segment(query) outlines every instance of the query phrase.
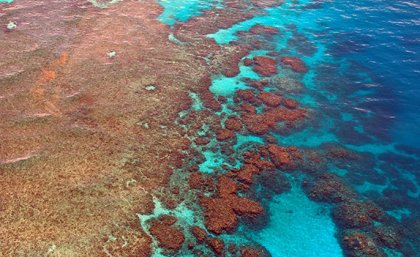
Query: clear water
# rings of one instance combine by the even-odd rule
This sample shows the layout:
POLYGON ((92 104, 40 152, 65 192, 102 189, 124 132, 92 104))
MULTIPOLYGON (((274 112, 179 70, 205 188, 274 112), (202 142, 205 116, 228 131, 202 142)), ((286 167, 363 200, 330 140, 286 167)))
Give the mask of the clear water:
MULTIPOLYGON (((401 220, 405 217, 420 217, 419 199, 420 135, 420 90, 419 86, 420 48, 420 4, 416 1, 364 1, 287 1, 279 7, 266 9, 266 13, 206 36, 215 39, 218 44, 227 44, 238 39, 238 32, 248 30, 257 23, 278 28, 283 35, 275 40, 276 50, 281 53, 300 57, 310 67, 309 71, 302 79, 305 86, 305 94, 299 100, 320 113, 321 125, 290 135, 275 135, 280 144, 314 148, 326 143, 342 144, 355 151, 373 154, 373 159, 378 160, 372 169, 376 169, 369 176, 384 174, 388 177, 386 184, 380 185, 368 182, 361 182, 350 175, 354 170, 344 171, 336 167, 330 167, 352 183, 357 190, 368 198, 375 192, 381 194, 385 188, 393 188, 401 192, 405 191, 404 182, 398 185, 394 182, 405 176, 407 182, 414 185, 411 193, 402 193, 408 202, 401 208, 389 208, 388 213, 401 220), (392 166, 392 158, 401 158, 402 165, 394 165, 400 175, 398 179, 380 168, 392 166), (307 42, 289 42, 298 32, 307 42), (410 149, 409 153, 401 149, 410 149)), ((269 205, 270 221, 266 227, 256 232, 252 239, 266 247, 273 257, 296 256, 343 256, 336 238, 336 228, 329 215, 329 209, 309 200, 299 190, 299 186, 295 185, 290 193, 276 196, 269 205), (324 207, 324 213, 318 213, 324 207)), ((241 78, 257 79, 258 75, 243 65, 240 74, 233 78, 215 76, 210 90, 216 95, 231 97, 237 89, 247 89, 241 78)), ((260 142, 254 137, 239 136, 238 145, 248 142, 260 142)), ((217 163, 221 160, 207 153, 205 163, 217 163)), ((177 17, 183 13, 183 9, 173 14, 174 8, 168 8, 168 12, 177 17)), ((177 19, 183 21, 190 18, 190 13, 177 19)), ((400 256, 388 251, 388 256, 400 256)), ((265 53, 258 50, 256 55, 265 53)), ((171 25, 172 21, 164 21, 171 25)))
POLYGON ((314 257, 319 256, 327 256, 336 257, 343 256, 342 251, 335 237, 336 231, 334 223, 331 220, 328 207, 320 205, 308 199, 306 195, 295 185, 292 191, 275 197, 270 204, 270 221, 267 227, 256 233, 255 240, 265 247, 274 256, 294 256, 298 257, 310 256, 314 257))
POLYGON ((218 7, 222 7, 221 0, 200 1, 202 0, 159 0, 159 3, 165 8, 163 13, 158 17, 159 20, 171 26, 178 22, 184 22, 188 20, 193 17, 198 16, 204 11, 213 8, 218 7))

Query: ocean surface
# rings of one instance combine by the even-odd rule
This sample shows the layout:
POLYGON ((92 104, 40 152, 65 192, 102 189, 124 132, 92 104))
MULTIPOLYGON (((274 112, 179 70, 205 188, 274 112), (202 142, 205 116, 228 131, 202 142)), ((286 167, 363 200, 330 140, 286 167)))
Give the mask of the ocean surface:
MULTIPOLYGON (((342 147, 362 156, 361 160, 345 164, 329 163, 327 168, 329 173, 337 175, 359 194, 362 199, 373 201, 400 225, 406 227, 419 223, 420 214, 420 2, 413 0, 402 1, 388 0, 331 1, 315 0, 286 0, 280 6, 266 8, 253 17, 206 36, 223 45, 242 40, 240 34, 258 24, 277 28, 281 32, 266 41, 273 46, 270 50, 260 49, 251 51, 246 57, 265 56, 274 51, 281 55, 298 57, 308 66, 308 73, 293 77, 299 85, 299 89, 284 90, 282 94, 299 102, 314 113, 314 126, 306 126, 291 133, 276 130, 270 134, 283 146, 294 146, 304 149, 325 149, 332 145, 342 147)), ((346 256, 339 238, 340 229, 332 216, 333 204, 313 201, 306 194, 302 184, 309 176, 299 171, 292 174, 286 173, 290 188, 281 193, 270 193, 269 197, 258 195, 258 189, 255 197, 266 209, 265 222, 257 226, 243 222, 236 232, 222 235, 225 243, 232 242, 239 244, 251 242, 262 246, 274 257, 335 257, 346 256)), ((172 27, 201 15, 210 9, 225 9, 223 1, 211 0, 157 0, 164 10, 157 20, 172 27)), ((235 92, 240 89, 250 89, 245 79, 261 79, 255 71, 241 62, 239 75, 231 77, 213 73, 210 91, 216 96, 224 96, 229 104, 224 104, 219 116, 235 114, 232 108, 235 92)), ((206 174, 215 173, 217 168, 229 162, 228 157, 218 148, 197 148, 204 160, 199 164, 199 171, 206 174)), ((194 211, 181 204, 174 210, 168 210, 158 203, 152 215, 139 215, 142 224, 162 214, 171 214, 188 225, 194 225, 194 211)), ((402 238, 404 250, 383 247, 384 256, 420 256, 420 244, 405 234, 402 238)), ((253 144, 263 144, 265 139, 259 135, 238 134, 235 149, 239 151, 253 144)), ((290 71, 278 65, 279 75, 288 78, 290 71)), ((153 256, 170 256, 157 246, 153 256)), ((195 110, 202 110, 202 104, 197 100, 195 110)), ((238 168, 242 163, 229 163, 231 168, 238 168)), ((195 256, 190 253, 183 253, 175 256, 195 256)), ((277 88, 264 88, 270 92, 276 92, 277 88)))
MULTIPOLYGON (((345 170, 331 166, 332 171, 344 177, 354 188, 368 199, 377 200, 388 213, 400 221, 419 218, 420 212, 420 172, 420 15, 420 3, 416 1, 345 1, 317 1, 286 1, 279 7, 267 8, 265 14, 239 23, 207 36, 214 39, 220 44, 227 44, 238 39, 237 32, 246 31, 256 24, 277 27, 282 35, 274 39, 276 50, 283 54, 300 57, 309 67, 309 72, 301 79, 304 85, 304 93, 293 97, 318 112, 321 126, 285 136, 276 135, 280 144, 314 148, 330 143, 341 144, 354 151, 369 155, 374 164, 362 169, 356 165, 345 170)), ((243 228, 240 239, 255 240, 266 248, 273 257, 296 256, 344 256, 336 237, 337 232, 327 207, 310 201, 300 189, 300 182, 292 185, 291 191, 275 197, 268 203, 270 220, 264 228, 255 231, 243 228)), ((192 1, 160 0, 166 11, 158 19, 172 27, 176 22, 183 22, 210 8, 221 8, 219 1, 192 1)), ((216 95, 231 97, 237 89, 246 89, 242 78, 258 78, 257 74, 246 67, 241 67, 241 72, 235 79, 215 75, 211 91, 216 95)), ((206 160, 200 167, 201 172, 209 172, 225 161, 222 156, 207 151, 206 160)), ((238 139, 238 144, 264 141, 260 138, 251 136, 238 139)), ((388 249, 387 256, 404 256, 399 252, 388 249)), ((248 57, 265 53, 257 50, 248 57)))

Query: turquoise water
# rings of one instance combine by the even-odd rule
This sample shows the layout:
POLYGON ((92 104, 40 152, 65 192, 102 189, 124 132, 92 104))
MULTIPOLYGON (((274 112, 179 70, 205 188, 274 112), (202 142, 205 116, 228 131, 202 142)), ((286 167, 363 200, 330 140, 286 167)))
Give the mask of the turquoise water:
POLYGON ((198 16, 204 11, 210 9, 214 7, 222 7, 221 0, 200 1, 202 0, 159 0, 159 3, 165 8, 163 13, 159 16, 159 20, 171 26, 178 22, 183 22, 188 20, 193 17, 198 16))
POLYGON ((14 1, 12 0, 0 0, 0 3, 4 2, 5 3, 10 3, 14 1))
MULTIPOLYGON (((420 31, 418 22, 420 7, 416 1, 363 1, 286 1, 282 6, 266 9, 264 13, 207 36, 216 40, 219 45, 242 40, 238 32, 247 31, 257 23, 280 29, 280 35, 269 40, 270 50, 255 50, 248 57, 264 55, 273 50, 283 55, 298 56, 309 66, 309 72, 295 78, 303 84, 303 93, 297 93, 292 89, 283 94, 299 101, 316 114, 312 121, 315 126, 308 126, 292 133, 271 133, 281 145, 297 146, 307 149, 322 148, 329 143, 342 146, 364 156, 362 162, 338 166, 333 163, 328 164, 329 171, 340 176, 357 190, 363 198, 373 200, 399 222, 420 217, 419 194, 420 141, 419 70, 420 31)), ((337 229, 330 215, 330 207, 309 200, 301 190, 299 183, 293 183, 290 192, 274 196, 268 203, 269 216, 266 226, 256 231, 243 227, 241 240, 255 241, 266 248, 273 257, 296 256, 344 256, 337 238, 337 229)), ((260 79, 252 69, 241 64, 239 75, 229 78, 215 73, 210 91, 215 95, 226 97, 231 104, 232 98, 238 89, 248 89, 243 78, 260 79)), ((205 10, 212 7, 213 2, 193 1, 180 5, 178 1, 161 1, 166 11, 158 18, 171 26, 178 21, 185 21, 205 10)), ((226 160, 222 154, 207 150, 203 153, 205 161, 200 164, 200 171, 211 173, 226 160)), ((257 136, 238 134, 235 151, 247 144, 264 144, 263 138, 257 136)), ((283 78, 291 76, 289 70, 279 66, 279 72, 276 76, 283 78)), ((384 249, 388 256, 403 256, 398 252, 384 249)), ((232 113, 229 107, 224 106, 222 113, 232 113)), ((278 91, 277 87, 265 89, 278 91)))
POLYGON ((303 192, 296 185, 290 192, 274 197, 270 204, 270 222, 266 227, 256 233, 255 240, 265 247, 274 256, 316 257, 321 256, 325 256, 336 257, 343 256, 340 246, 335 238, 336 230, 335 226, 329 215, 329 208, 318 204, 309 200, 303 192))

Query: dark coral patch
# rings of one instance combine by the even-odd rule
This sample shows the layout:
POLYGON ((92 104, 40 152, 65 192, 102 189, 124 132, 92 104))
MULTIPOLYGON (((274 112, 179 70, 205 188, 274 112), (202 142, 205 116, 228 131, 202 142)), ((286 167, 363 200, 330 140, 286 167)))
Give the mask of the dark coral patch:
POLYGON ((207 232, 203 229, 197 226, 195 226, 191 228, 191 233, 193 234, 197 241, 197 243, 201 243, 204 242, 207 237, 207 232))
POLYGON ((263 113, 257 114, 253 108, 246 105, 242 105, 242 107, 247 106, 249 112, 242 112, 241 119, 248 131, 254 134, 261 135, 266 133, 272 128, 276 127, 278 122, 285 122, 287 126, 293 127, 294 123, 304 118, 307 112, 303 109, 290 110, 285 108, 270 108, 263 113))
POLYGON ((243 247, 239 250, 240 254, 239 256, 242 257, 268 257, 272 256, 265 250, 260 247, 244 246, 246 247, 243 247))
POLYGON ((262 24, 258 24, 254 26, 248 31, 256 35, 275 35, 279 33, 279 31, 277 28, 269 26, 261 25, 262 24))
POLYGON ((376 241, 380 242, 383 245, 388 248, 393 249, 398 249, 402 246, 401 237, 401 233, 400 229, 395 228, 397 227, 391 226, 382 225, 378 227, 376 227, 372 230, 375 236, 376 241))
POLYGON ((237 186, 235 182, 226 176, 222 176, 218 178, 217 194, 210 197, 201 197, 200 202, 204 208, 205 224, 208 230, 213 233, 218 234, 224 231, 234 231, 238 223, 238 216, 242 216, 255 217, 263 213, 263 208, 259 203, 254 201, 237 195, 237 186))
POLYGON ((185 238, 183 234, 180 229, 173 226, 173 224, 178 220, 174 217, 165 215, 151 221, 151 225, 149 230, 152 236, 156 238, 160 247, 171 250, 178 251, 182 246, 184 242, 185 238))
POLYGON ((234 131, 240 131, 242 128, 242 124, 239 118, 240 117, 234 116, 229 116, 226 120, 224 124, 226 129, 228 129, 234 131))
POLYGON ((216 139, 219 141, 225 141, 230 139, 234 137, 235 137, 235 132, 231 131, 233 130, 225 129, 218 129, 216 132, 216 139))
POLYGON ((284 98, 282 102, 282 104, 286 107, 290 109, 295 109, 297 108, 299 103, 296 101, 292 99, 288 98, 284 98))
POLYGON ((266 91, 262 92, 258 95, 258 99, 259 99, 265 104, 268 106, 273 107, 277 107, 282 102, 282 98, 279 96, 275 94, 268 92, 264 92, 266 91))
POLYGON ((200 137, 194 140, 194 142, 198 145, 205 145, 209 143, 210 141, 210 139, 202 137, 200 137))
POLYGON ((277 72, 277 64, 275 59, 263 56, 256 56, 253 58, 254 62, 254 68, 253 68, 255 72, 262 76, 272 76, 276 74, 277 72))
POLYGON ((349 202, 345 202, 337 206, 333 210, 333 217, 336 223, 345 228, 360 228, 368 226, 372 226, 373 222, 367 210, 362 202, 350 201, 349 202))
POLYGON ((286 66, 291 68, 294 71, 300 73, 306 73, 308 70, 308 68, 304 62, 300 59, 296 57, 284 56, 280 59, 282 63, 282 64, 286 66))
POLYGON ((358 257, 384 257, 386 256, 371 236, 364 232, 359 230, 348 230, 341 234, 341 243, 344 249, 347 256, 358 257))
POLYGON ((312 200, 324 202, 335 203, 346 201, 357 198, 356 193, 351 189, 342 181, 336 176, 329 174, 324 174, 319 177, 317 181, 313 182, 304 181, 304 188, 307 194, 312 200))
POLYGON ((224 241, 218 238, 211 238, 207 240, 207 243, 216 255, 217 256, 223 256, 224 251, 225 247, 224 241))
POLYGON ((239 89, 241 90, 237 90, 235 96, 235 100, 236 102, 240 100, 243 101, 245 101, 250 103, 254 103, 256 100, 256 98, 254 92, 252 90, 246 89, 247 90, 239 89))
POLYGON ((245 58, 243 61, 243 62, 245 66, 249 66, 253 65, 254 61, 253 60, 249 58, 245 58))
POLYGON ((267 148, 270 155, 270 158, 277 168, 288 169, 292 169, 296 168, 297 162, 301 160, 302 156, 301 152, 295 147, 281 147, 273 144, 269 144, 267 148))

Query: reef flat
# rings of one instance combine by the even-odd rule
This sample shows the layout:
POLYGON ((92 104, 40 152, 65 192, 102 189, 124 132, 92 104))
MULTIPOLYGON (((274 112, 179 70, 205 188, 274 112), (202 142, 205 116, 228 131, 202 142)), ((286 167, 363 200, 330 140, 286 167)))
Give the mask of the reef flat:
POLYGON ((420 158, 418 149, 394 143, 378 125, 386 128, 383 118, 389 109, 365 103, 363 99, 385 93, 383 88, 372 89, 373 79, 364 71, 332 55, 320 25, 306 22, 322 8, 315 3, 272 0, 230 0, 201 2, 144 0, 104 1, 63 0, 18 1, 0 4, 0 187, 0 256, 233 256, 243 257, 288 256, 417 256, 419 234, 419 178, 417 169, 420 158))

